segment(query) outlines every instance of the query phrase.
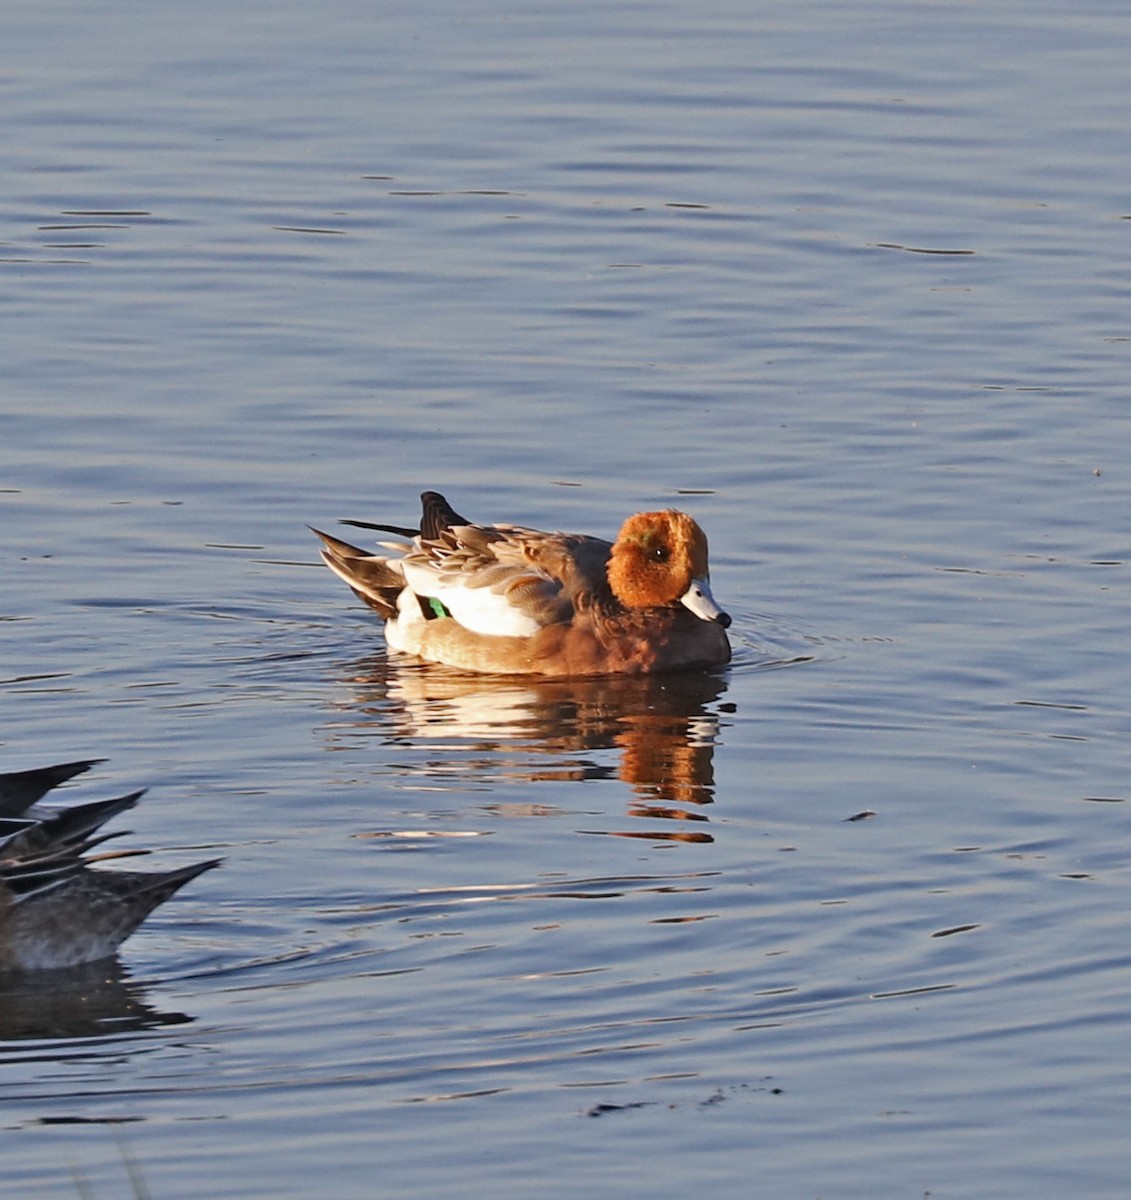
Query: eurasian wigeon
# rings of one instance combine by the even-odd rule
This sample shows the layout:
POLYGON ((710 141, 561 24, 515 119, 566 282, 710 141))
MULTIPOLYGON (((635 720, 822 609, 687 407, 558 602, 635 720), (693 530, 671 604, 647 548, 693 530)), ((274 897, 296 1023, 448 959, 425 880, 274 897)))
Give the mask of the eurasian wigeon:
POLYGON ((67 808, 38 807, 37 802, 52 789, 102 760, 89 760, 0 775, 0 971, 22 971, 71 967, 109 957, 153 909, 198 875, 220 863, 215 859, 161 873, 90 869, 89 863, 114 854, 84 858, 84 853, 113 836, 96 832, 110 818, 133 807, 144 792, 67 808))
POLYGON ((325 563, 383 618, 388 647, 433 662, 484 673, 571 676, 650 673, 715 667, 730 661, 729 616, 716 604, 709 586, 707 537, 690 515, 674 510, 639 513, 626 520, 614 543, 586 535, 543 532, 510 524, 478 525, 460 516, 439 493, 423 492, 420 529, 353 521, 343 523, 411 538, 410 543, 382 543, 393 555, 376 555, 317 530, 325 563))

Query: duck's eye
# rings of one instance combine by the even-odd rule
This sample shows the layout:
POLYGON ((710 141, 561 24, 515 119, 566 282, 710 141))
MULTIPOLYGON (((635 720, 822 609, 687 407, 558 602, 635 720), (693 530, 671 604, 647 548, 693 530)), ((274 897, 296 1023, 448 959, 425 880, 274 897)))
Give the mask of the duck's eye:
POLYGON ((666 562, 669 558, 669 550, 664 545, 654 546, 650 553, 652 559, 658 562, 666 562))

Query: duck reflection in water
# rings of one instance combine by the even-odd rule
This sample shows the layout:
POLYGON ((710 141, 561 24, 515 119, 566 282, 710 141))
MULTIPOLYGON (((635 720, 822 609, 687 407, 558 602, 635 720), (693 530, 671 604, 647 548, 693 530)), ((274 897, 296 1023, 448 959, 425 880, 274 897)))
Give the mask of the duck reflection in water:
MULTIPOLYGON (((30 1040, 96 1038, 192 1022, 193 1018, 180 1011, 163 1012, 155 1008, 147 998, 148 984, 130 978, 126 968, 116 957, 65 969, 29 972, 0 977, 0 1043, 30 1040)), ((113 1040, 114 1053, 121 1053, 119 1041, 113 1040)))
MULTIPOLYGON (((431 665, 407 664, 376 655, 357 663, 349 676, 355 699, 340 707, 357 716, 346 724, 335 723, 334 736, 373 728, 375 722, 391 744, 441 746, 452 753, 452 766, 433 760, 427 769, 438 774, 453 768, 456 758, 459 771, 535 782, 620 778, 634 793, 630 816, 702 823, 714 798, 713 755, 720 725, 715 705, 728 685, 723 674, 699 672, 669 675, 556 680, 486 678, 431 665), (587 751, 619 750, 616 768, 587 755, 587 751)), ((623 834, 657 840, 711 841, 706 831, 630 832, 623 834)))

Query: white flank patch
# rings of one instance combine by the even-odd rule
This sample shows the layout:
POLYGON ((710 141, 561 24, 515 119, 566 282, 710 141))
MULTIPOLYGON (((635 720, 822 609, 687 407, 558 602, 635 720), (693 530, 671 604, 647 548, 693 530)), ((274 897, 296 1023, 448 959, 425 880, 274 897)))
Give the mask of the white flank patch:
POLYGON ((437 599, 461 626, 471 632, 494 636, 529 637, 542 627, 539 622, 510 603, 506 596, 490 587, 473 587, 458 581, 446 580, 440 572, 414 562, 406 562, 403 568, 408 585, 416 594, 437 599))
POLYGON ((509 603, 505 596, 493 592, 488 588, 474 588, 454 586, 435 589, 435 595, 460 625, 472 632, 496 636, 530 637, 541 628, 540 623, 509 603))

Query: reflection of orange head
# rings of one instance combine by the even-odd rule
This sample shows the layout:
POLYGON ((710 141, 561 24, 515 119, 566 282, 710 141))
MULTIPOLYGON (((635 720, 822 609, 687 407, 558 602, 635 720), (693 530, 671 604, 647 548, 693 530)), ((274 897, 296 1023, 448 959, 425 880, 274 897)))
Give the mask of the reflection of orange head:
POLYGON ((616 739, 623 753, 618 775, 641 797, 686 805, 702 805, 713 803, 713 742, 691 734, 687 720, 669 716, 646 716, 627 721, 616 739))
POLYGON ((706 537, 699 525, 687 514, 674 510, 666 510, 659 512, 639 513, 629 518, 620 530, 609 561, 608 576, 611 589, 618 600, 628 608, 642 609, 674 604, 684 596, 694 580, 706 580, 708 576, 708 546, 706 537))

